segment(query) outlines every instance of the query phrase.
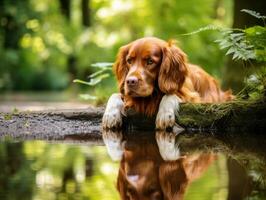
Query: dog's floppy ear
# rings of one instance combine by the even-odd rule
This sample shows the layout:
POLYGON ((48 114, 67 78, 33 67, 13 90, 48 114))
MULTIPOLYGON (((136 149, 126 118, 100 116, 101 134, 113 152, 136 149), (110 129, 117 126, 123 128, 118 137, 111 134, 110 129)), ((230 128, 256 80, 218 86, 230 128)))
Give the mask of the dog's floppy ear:
POLYGON ((128 72, 127 64, 126 61, 126 57, 128 53, 130 45, 125 45, 120 48, 118 53, 117 56, 116 61, 113 66, 113 70, 115 74, 118 81, 119 89, 122 94, 124 93, 124 84, 126 76, 128 72))
POLYGON ((187 73, 186 59, 186 55, 182 50, 177 47, 170 41, 167 46, 163 48, 163 57, 162 62, 160 68, 158 82, 159 87, 162 92, 168 94, 172 94, 179 90, 182 86, 185 80, 187 73))
POLYGON ((124 168, 125 170, 125 162, 124 157, 123 157, 120 163, 119 172, 118 170, 117 184, 116 186, 119 193, 120 197, 121 200, 127 200, 129 199, 126 194, 127 190, 127 183, 125 171, 124 168))
POLYGON ((159 170, 159 179, 162 190, 167 200, 174 199, 183 199, 186 189, 188 185, 188 181, 185 170, 183 166, 182 161, 178 160, 176 161, 164 162, 160 165, 159 170))

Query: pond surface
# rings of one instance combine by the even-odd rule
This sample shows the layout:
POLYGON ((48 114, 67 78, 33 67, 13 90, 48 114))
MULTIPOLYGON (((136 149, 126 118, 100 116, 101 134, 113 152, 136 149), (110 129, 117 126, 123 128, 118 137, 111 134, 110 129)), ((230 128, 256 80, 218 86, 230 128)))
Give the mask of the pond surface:
POLYGON ((135 199, 184 199, 189 200, 194 199, 201 200, 248 199, 266 199, 266 141, 264 135, 248 134, 229 134, 225 136, 199 133, 201 134, 163 132, 149 133, 127 133, 107 131, 102 133, 105 140, 91 143, 85 139, 79 140, 46 141, 42 140, 14 141, 9 138, 2 138, 0 145, 0 199, 38 199, 42 200, 65 199, 94 199, 109 200, 122 198, 135 199))

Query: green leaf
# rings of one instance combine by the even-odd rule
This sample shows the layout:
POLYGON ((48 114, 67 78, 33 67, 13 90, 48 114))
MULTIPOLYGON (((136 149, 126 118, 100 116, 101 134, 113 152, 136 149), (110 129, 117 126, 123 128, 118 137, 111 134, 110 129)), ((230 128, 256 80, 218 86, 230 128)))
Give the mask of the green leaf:
POLYGON ((101 62, 97 63, 91 64, 92 67, 103 68, 112 67, 114 63, 108 62, 101 62))
POLYGON ((234 53, 236 51, 235 47, 233 47, 229 48, 230 49, 226 52, 226 56, 227 55, 234 53))
POLYGON ((222 39, 218 41, 219 43, 220 48, 223 49, 224 49, 229 47, 233 44, 228 41, 229 40, 224 39, 222 39))
POLYGON ((235 39, 239 38, 243 38, 244 34, 245 33, 232 33, 230 34, 231 38, 235 39))
POLYGON ((100 70, 96 72, 95 72, 88 76, 88 78, 93 78, 101 74, 106 71, 111 70, 111 68, 104 68, 100 70))
POLYGON ((89 82, 78 79, 73 80, 74 83, 78 83, 91 86, 91 83, 89 82))
POLYGON ((266 28, 261 26, 254 26, 252 27, 247 28, 243 31, 247 34, 250 35, 259 35, 264 33, 265 35, 266 29, 266 28))
POLYGON ((93 86, 99 83, 104 79, 110 76, 110 75, 106 73, 107 74, 102 74, 102 75, 95 77, 97 78, 92 78, 90 81, 89 83, 88 81, 89 85, 93 86))
POLYGON ((242 9, 241 12, 244 12, 255 17, 259 19, 266 19, 266 16, 263 16, 259 13, 252 10, 246 9, 242 9))
POLYGON ((97 98, 98 97, 94 96, 87 94, 80 94, 79 97, 84 100, 97 100, 97 98))
POLYGON ((205 31, 212 30, 216 30, 221 32, 226 30, 228 30, 221 27, 213 25, 208 25, 204 27, 202 27, 194 31, 189 33, 183 34, 181 35, 189 36, 187 35, 192 35, 205 31))
POLYGON ((99 83, 104 79, 110 76, 110 75, 106 73, 101 75, 100 75, 95 78, 93 78, 88 82, 89 81, 85 81, 78 79, 73 80, 74 83, 78 83, 86 85, 93 86, 99 83))

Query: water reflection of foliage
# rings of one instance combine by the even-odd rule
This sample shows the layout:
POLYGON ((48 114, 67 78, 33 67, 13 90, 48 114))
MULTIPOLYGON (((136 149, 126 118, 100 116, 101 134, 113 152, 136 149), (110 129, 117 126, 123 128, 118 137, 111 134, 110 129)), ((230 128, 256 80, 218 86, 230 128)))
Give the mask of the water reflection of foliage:
POLYGON ((30 199, 33 193, 32 186, 34 185, 34 181, 35 171, 30 168, 32 161, 27 159, 23 151, 23 143, 0 143, 0 166, 1 170, 0 175, 0 198, 7 199, 18 199, 18 197, 22 197, 25 199, 30 199))
POLYGON ((264 199, 266 196, 266 167, 265 169, 266 161, 266 148, 265 139, 263 135, 258 133, 256 136, 250 134, 244 133, 236 133, 234 134, 230 134, 224 135, 224 134, 213 136, 215 135, 203 134, 184 134, 179 136, 178 140, 180 144, 180 148, 185 152, 191 153, 198 151, 204 151, 211 152, 209 151, 219 152, 226 155, 227 159, 227 165, 229 176, 229 181, 236 179, 236 177, 244 182, 239 188, 230 188, 229 184, 229 192, 235 193, 239 192, 242 196, 241 200, 245 198, 252 199, 264 199), (245 188, 241 188, 242 185, 245 188), (232 162, 234 166, 232 167, 232 162))
POLYGON ((0 180, 0 185, 6 183, 10 186, 2 189, 1 194, 5 194, 10 195, 5 199, 19 199, 22 195, 26 199, 31 199, 35 198, 40 199, 82 199, 86 198, 93 199, 116 199, 117 196, 114 185, 117 165, 111 162, 105 153, 105 149, 102 147, 90 147, 73 145, 59 144, 48 144, 44 142, 36 141, 30 141, 22 143, 2 143, 0 151, 2 156, 0 162, 5 166, 7 171, 11 170, 13 165, 7 161, 8 158, 14 162, 16 167, 16 171, 12 173, 3 173, 0 180), (6 151, 11 144, 12 149, 16 154, 6 151), (21 192, 17 189, 22 187, 21 192))
POLYGON ((191 183, 191 184, 187 191, 185 199, 195 199, 199 200, 212 199, 222 200, 227 198, 228 192, 228 187, 227 189, 228 181, 228 174, 226 166, 226 156, 221 154, 220 154, 218 158, 208 169, 203 175, 200 179, 198 179, 191 183), (196 191, 201 191, 200 193, 196 191))

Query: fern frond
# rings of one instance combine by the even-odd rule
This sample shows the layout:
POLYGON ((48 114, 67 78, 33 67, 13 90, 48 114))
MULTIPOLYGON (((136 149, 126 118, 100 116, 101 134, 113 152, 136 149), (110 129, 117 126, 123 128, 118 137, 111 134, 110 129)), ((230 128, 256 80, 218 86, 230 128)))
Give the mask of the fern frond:
POLYGON ((99 63, 94 63, 90 65, 93 67, 100 68, 104 68, 113 67, 111 66, 115 63, 107 62, 97 62, 99 63))
POLYGON ((266 19, 266 16, 264 16, 257 12, 252 10, 246 9, 242 9, 241 12, 244 12, 250 15, 259 19, 264 19, 262 20, 266 19))
POLYGON ((218 26, 212 25, 208 25, 204 27, 202 27, 192 32, 184 34, 181 34, 185 36, 192 35, 202 32, 210 30, 216 30, 222 32, 227 30, 229 30, 218 26))

